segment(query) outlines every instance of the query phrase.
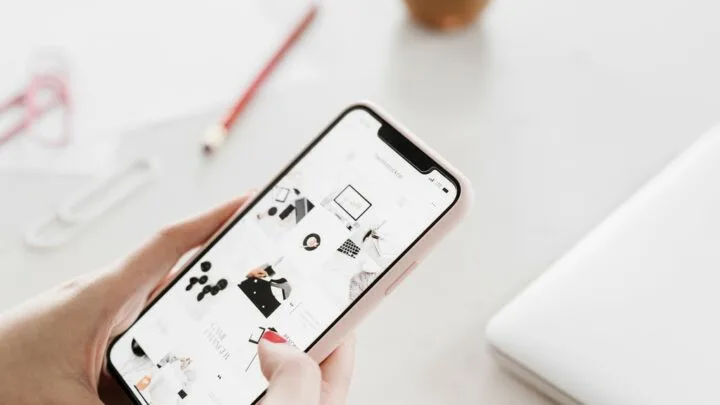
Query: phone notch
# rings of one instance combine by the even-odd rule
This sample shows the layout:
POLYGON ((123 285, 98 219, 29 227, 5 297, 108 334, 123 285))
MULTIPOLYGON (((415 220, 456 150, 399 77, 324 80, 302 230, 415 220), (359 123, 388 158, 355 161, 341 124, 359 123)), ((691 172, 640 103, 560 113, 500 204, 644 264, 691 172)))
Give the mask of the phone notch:
POLYGON ((421 173, 426 174, 438 167, 433 159, 393 127, 385 122, 378 131, 378 137, 400 155, 416 169, 421 173))

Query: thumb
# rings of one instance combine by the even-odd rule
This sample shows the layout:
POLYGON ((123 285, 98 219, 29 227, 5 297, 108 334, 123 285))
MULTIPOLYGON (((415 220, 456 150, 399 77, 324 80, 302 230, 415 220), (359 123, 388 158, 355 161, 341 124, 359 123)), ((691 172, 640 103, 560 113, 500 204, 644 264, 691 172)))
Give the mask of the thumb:
POLYGON ((96 278, 86 293, 95 295, 95 299, 86 299, 85 302, 91 302, 95 309, 91 312, 99 314, 100 320, 105 320, 108 314, 113 314, 111 337, 127 329, 147 303, 151 295, 184 253, 193 248, 203 244, 249 200, 250 196, 246 195, 221 206, 197 217, 165 228, 147 243, 125 260, 120 265, 96 278))
POLYGON ((139 294, 145 298, 150 294, 163 279, 182 256, 188 251, 203 244, 249 200, 250 195, 246 195, 194 218, 164 228, 158 234, 121 264, 116 273, 115 285, 112 290, 126 299, 128 294, 139 294))
POLYGON ((271 331, 266 331, 258 347, 261 369, 269 384, 266 394, 262 402, 263 405, 319 405, 321 390, 321 375, 319 366, 305 353, 286 343, 284 338, 271 331))

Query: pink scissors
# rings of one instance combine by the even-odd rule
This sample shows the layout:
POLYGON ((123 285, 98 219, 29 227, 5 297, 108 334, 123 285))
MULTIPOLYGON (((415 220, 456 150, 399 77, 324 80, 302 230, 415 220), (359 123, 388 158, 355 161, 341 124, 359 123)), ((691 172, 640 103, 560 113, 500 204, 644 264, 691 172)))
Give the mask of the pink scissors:
POLYGON ((31 127, 44 116, 55 109, 62 108, 62 127, 59 133, 54 136, 39 136, 41 140, 52 146, 63 146, 67 144, 70 138, 70 121, 71 103, 67 75, 63 69, 47 69, 33 75, 25 89, 0 104, 0 116, 7 114, 16 109, 23 109, 19 121, 4 131, 0 131, 0 146, 14 137, 24 132, 30 132, 31 127))

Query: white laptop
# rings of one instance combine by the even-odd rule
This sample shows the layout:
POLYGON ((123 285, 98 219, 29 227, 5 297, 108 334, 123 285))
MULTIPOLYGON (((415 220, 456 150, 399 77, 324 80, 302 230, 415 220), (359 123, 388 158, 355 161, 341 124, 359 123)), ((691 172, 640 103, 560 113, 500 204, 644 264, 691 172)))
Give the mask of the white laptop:
POLYGON ((691 405, 720 404, 720 131, 719 127, 703 137, 635 195, 492 319, 487 329, 488 342, 500 363, 562 404, 594 404, 691 405))

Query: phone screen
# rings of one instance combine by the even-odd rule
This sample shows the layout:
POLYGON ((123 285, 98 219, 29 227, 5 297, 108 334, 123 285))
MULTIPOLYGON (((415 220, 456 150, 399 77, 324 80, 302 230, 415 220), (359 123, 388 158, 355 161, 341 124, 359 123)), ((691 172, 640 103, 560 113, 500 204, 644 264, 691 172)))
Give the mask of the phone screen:
POLYGON ((265 332, 272 329, 301 350, 308 350, 361 295, 455 203, 459 192, 457 182, 437 167, 420 170, 379 135, 380 128, 389 125, 368 109, 358 107, 347 111, 257 199, 255 203, 198 256, 175 281, 112 346, 110 353, 111 368, 139 404, 205 404, 228 405, 254 403, 267 387, 257 356, 257 345, 265 332))

